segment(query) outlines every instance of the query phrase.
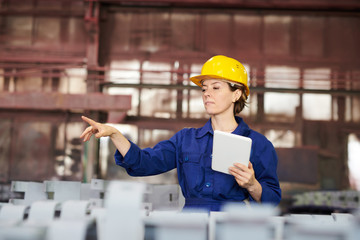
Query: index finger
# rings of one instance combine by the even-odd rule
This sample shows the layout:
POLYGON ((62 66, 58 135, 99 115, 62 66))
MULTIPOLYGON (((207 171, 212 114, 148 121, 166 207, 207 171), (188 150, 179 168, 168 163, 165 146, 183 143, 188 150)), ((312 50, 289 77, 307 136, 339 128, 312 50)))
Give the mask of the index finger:
POLYGON ((98 123, 93 120, 84 116, 81 116, 81 118, 92 126, 94 126, 98 123))

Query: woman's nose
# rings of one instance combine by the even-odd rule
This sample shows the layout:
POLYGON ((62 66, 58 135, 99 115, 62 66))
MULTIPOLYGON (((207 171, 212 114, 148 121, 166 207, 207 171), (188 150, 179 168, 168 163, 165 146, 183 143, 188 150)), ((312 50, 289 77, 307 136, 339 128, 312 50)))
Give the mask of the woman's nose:
POLYGON ((204 90, 203 95, 206 96, 210 96, 210 91, 208 90, 204 90))

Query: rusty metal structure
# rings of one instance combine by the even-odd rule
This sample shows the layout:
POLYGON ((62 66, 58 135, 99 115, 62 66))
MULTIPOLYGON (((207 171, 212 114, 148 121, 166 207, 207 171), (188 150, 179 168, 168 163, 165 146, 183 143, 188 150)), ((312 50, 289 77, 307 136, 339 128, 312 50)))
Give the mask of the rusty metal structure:
POLYGON ((360 0, 331 1, 319 0, 259 0, 255 1, 239 0, 74 0, 27 1, 13 0, 0 0, 0 151, 0 181, 5 184, 12 180, 41 181, 45 179, 78 180, 88 181, 93 177, 108 178, 106 168, 99 159, 99 144, 96 139, 84 146, 78 138, 85 126, 79 116, 86 115, 103 122, 131 125, 137 129, 136 142, 143 147, 152 145, 162 138, 167 138, 180 128, 202 126, 208 118, 198 107, 200 93, 188 80, 189 76, 199 72, 202 63, 215 54, 229 55, 243 62, 248 69, 250 77, 250 104, 243 116, 251 127, 266 135, 273 141, 279 156, 279 175, 285 194, 300 189, 345 189, 349 187, 347 160, 347 141, 349 134, 360 135, 360 29, 360 0))

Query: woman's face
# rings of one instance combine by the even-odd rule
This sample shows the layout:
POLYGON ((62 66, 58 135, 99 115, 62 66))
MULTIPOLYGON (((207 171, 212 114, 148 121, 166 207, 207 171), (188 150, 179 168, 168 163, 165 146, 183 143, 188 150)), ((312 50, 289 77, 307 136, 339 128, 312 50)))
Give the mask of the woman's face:
POLYGON ((203 81, 202 86, 202 96, 204 105, 206 110, 209 115, 216 115, 224 113, 231 113, 232 116, 233 114, 234 103, 241 95, 240 89, 232 92, 227 82, 221 80, 215 79, 209 79, 203 81))

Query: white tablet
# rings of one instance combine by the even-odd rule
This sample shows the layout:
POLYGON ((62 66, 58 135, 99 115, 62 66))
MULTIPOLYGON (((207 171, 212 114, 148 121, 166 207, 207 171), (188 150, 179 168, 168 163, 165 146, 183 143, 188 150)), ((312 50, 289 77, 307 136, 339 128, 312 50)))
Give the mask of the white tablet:
POLYGON ((214 132, 213 146, 212 161, 212 169, 224 173, 229 174, 228 168, 236 162, 244 164, 246 166, 248 166, 251 151, 252 139, 247 137, 220 131, 216 130, 214 132))

